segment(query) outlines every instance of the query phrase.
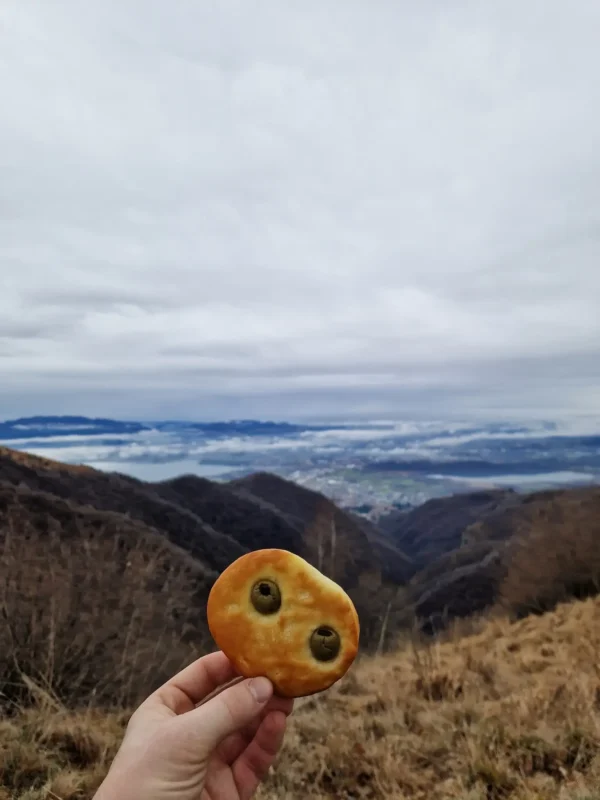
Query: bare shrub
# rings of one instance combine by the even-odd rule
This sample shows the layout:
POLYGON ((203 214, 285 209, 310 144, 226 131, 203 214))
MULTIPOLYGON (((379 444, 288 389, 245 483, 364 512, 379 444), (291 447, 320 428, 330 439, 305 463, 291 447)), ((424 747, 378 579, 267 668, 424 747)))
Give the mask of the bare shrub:
POLYGON ((531 613, 540 613, 554 608, 557 604, 570 598, 582 599, 600 592, 600 518, 597 513, 597 496, 582 493, 553 500, 532 508, 529 517, 517 532, 507 554, 507 574, 500 588, 500 603, 519 617, 531 613))
POLYGON ((0 529, 0 701, 5 705, 34 701, 47 703, 133 705, 172 673, 206 650, 209 644, 203 610, 208 584, 200 566, 157 536, 148 536, 118 517, 72 517, 67 527, 50 515, 34 517, 24 515, 16 503, 9 510, 0 529))

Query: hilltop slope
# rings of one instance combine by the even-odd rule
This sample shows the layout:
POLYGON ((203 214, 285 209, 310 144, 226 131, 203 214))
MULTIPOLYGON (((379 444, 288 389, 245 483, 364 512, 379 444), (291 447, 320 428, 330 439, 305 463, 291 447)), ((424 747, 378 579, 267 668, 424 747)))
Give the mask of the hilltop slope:
POLYGON ((406 514, 399 526, 397 515, 393 521, 395 536, 412 555, 420 566, 410 583, 404 599, 425 630, 431 631, 443 627, 454 617, 468 616, 501 602, 512 612, 551 608, 559 601, 596 593, 600 587, 600 486, 519 494, 512 492, 481 492, 433 500, 406 514))
MULTIPOLYGON (((124 475, 103 473, 86 467, 72 466, 0 448, 0 482, 8 486, 25 488, 35 494, 63 501, 61 517, 64 521, 70 512, 82 529, 102 524, 97 512, 117 516, 123 523, 140 531, 150 529, 196 560, 203 573, 214 577, 234 560, 254 548, 282 547, 297 553, 330 574, 351 594, 363 623, 362 644, 368 646, 378 624, 386 598, 379 590, 390 558, 382 558, 361 522, 345 514, 323 498, 323 504, 302 506, 290 498, 291 509, 280 508, 245 490, 189 475, 174 480, 151 484, 124 475)), ((23 506, 18 530, 27 523, 27 506, 23 506)), ((56 537, 61 537, 62 523, 53 525, 56 537)))
MULTIPOLYGON (((470 636, 430 646, 408 645, 385 657, 361 659, 341 682, 323 694, 297 703, 279 760, 256 796, 261 800, 320 800, 357 798, 431 800, 597 800, 600 783, 600 688, 596 658, 600 648, 600 599, 560 606, 555 612, 511 625, 504 619, 488 621, 470 636)), ((0 725, 0 799, 43 800, 51 795, 66 800, 91 800, 122 738, 128 715, 121 712, 68 712, 50 707, 25 710, 0 725)))
POLYGON ((97 510, 53 495, 0 481, 0 584, 2 588, 0 607, 0 706, 11 708, 15 701, 32 700, 30 681, 68 702, 135 702, 142 693, 157 687, 164 676, 212 646, 206 624, 206 599, 217 574, 176 546, 154 528, 123 514, 97 510))
POLYGON ((99 472, 90 468, 66 465, 0 447, 0 480, 42 491, 100 510, 125 514, 161 531, 175 544, 187 550, 210 569, 219 571, 248 550, 266 547, 284 547, 316 563, 319 558, 319 545, 331 544, 331 521, 335 519, 337 552, 334 569, 335 579, 346 588, 354 586, 362 573, 394 568, 397 577, 406 580, 410 573, 410 562, 390 543, 384 559, 372 543, 380 535, 366 523, 343 512, 325 498, 270 475, 264 479, 285 486, 287 493, 274 503, 260 492, 254 493, 243 484, 221 484, 191 475, 159 483, 146 483, 125 475, 99 472))
POLYGON ((308 548, 307 552, 313 551, 323 570, 335 580, 339 580, 340 571, 346 569, 356 576, 377 569, 382 571, 384 579, 396 584, 404 584, 415 571, 412 562, 393 541, 368 521, 342 510, 322 494, 270 473, 260 472, 231 482, 227 485, 247 497, 260 498, 271 506, 294 516, 304 524, 308 548))
POLYGON ((173 543, 185 549, 210 569, 219 571, 245 552, 244 548, 225 532, 217 531, 192 512, 157 495, 149 485, 125 476, 103 473, 92 469, 64 465, 0 448, 0 480, 57 496, 79 505, 84 505, 97 510, 119 513, 140 521, 162 532, 173 543))
POLYGON ((302 555, 304 548, 304 536, 305 523, 300 519, 273 507, 258 498, 235 490, 234 488, 192 475, 186 475, 175 479, 147 485, 158 496, 197 515, 216 529, 227 532, 240 544, 248 550, 270 547, 279 547, 302 555))
POLYGON ((421 567, 432 562, 437 558, 455 550, 461 546, 464 532, 471 524, 485 519, 490 515, 519 505, 524 497, 511 490, 490 490, 459 494, 429 500, 419 507, 403 512, 394 512, 389 518, 380 520, 380 525, 389 537, 421 567))

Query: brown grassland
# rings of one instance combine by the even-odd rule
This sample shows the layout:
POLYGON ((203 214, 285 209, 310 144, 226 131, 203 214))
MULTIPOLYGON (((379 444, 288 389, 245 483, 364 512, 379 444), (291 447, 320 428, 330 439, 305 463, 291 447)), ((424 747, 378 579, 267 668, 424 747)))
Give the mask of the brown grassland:
MULTIPOLYGON (((464 800, 550 800, 600 800, 600 598, 559 605, 553 612, 512 623, 501 616, 473 623, 471 631, 447 635, 445 640, 427 645, 410 640, 395 653, 373 658, 363 657, 337 686, 320 696, 299 702, 292 717, 284 751, 259 795, 262 800, 290 800, 298 798, 460 798, 464 800)), ((30 685, 34 705, 17 711, 0 722, 0 800, 84 800, 92 797, 117 747, 127 721, 127 711, 67 710, 45 690, 30 685)))

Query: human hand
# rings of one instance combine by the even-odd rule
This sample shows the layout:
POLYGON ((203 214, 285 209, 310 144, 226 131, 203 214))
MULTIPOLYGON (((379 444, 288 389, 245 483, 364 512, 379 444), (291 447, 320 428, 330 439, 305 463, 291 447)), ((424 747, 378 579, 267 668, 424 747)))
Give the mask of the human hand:
POLYGON ((242 800, 250 799, 273 762, 282 744, 287 718, 293 707, 293 701, 273 696, 272 683, 263 677, 240 681, 198 706, 198 704, 219 687, 238 677, 232 664, 222 652, 215 652, 196 661, 154 692, 131 716, 123 742, 106 778, 95 796, 95 800, 242 800))

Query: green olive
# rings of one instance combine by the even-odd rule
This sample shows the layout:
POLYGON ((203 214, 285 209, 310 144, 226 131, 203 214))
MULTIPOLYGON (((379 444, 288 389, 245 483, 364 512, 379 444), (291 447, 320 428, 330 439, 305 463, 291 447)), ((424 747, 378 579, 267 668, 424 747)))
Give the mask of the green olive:
POLYGON ((281 594, 279 588, 275 582, 269 579, 262 579, 253 585, 251 592, 251 601, 254 607, 259 613, 266 614, 271 614, 277 612, 281 605, 281 594))
POLYGON ((339 634, 333 629, 327 626, 319 626, 312 634, 310 640, 310 648, 313 655, 318 661, 329 661, 334 659, 339 654, 341 643, 339 634))

